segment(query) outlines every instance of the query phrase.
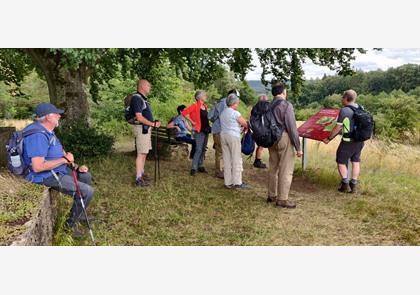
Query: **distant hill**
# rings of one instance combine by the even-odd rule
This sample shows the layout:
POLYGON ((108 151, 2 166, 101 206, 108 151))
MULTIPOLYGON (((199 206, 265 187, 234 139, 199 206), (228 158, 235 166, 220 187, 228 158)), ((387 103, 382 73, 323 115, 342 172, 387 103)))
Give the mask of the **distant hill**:
POLYGON ((267 88, 262 84, 260 80, 248 80, 247 82, 250 87, 258 94, 266 94, 270 92, 270 87, 268 84, 267 88))

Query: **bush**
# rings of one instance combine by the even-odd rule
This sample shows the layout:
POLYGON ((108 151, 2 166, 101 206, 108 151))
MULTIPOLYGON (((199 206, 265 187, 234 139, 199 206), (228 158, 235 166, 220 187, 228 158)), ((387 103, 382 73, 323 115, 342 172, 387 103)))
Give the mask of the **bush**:
POLYGON ((299 121, 305 121, 309 119, 309 117, 310 117, 319 111, 319 109, 305 108, 307 109, 299 109, 295 111, 296 120, 299 121))
POLYGON ((57 134, 66 151, 73 153, 76 158, 89 158, 107 155, 112 151, 112 147, 114 142, 114 137, 110 136, 98 132, 95 128, 86 126, 85 123, 77 122, 60 128, 58 129, 57 134))

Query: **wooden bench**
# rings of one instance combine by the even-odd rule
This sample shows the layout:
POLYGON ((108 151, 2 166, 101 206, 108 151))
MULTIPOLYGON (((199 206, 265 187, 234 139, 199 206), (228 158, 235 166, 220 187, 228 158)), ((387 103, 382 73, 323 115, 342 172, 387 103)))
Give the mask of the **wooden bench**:
POLYGON ((189 153, 189 148, 187 143, 176 141, 176 129, 172 128, 167 129, 164 125, 159 128, 152 128, 152 149, 148 155, 148 159, 155 159, 156 139, 156 133, 157 135, 157 149, 159 156, 160 160, 172 160, 176 159, 180 160, 187 159, 188 161, 189 153))

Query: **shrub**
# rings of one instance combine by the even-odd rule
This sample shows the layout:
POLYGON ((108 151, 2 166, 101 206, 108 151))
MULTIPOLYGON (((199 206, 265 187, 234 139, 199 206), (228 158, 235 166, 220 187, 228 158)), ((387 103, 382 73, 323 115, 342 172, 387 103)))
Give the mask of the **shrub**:
POLYGON ((100 133, 95 128, 86 126, 84 123, 76 122, 75 123, 63 126, 57 132, 57 134, 66 151, 73 153, 76 158, 88 158, 108 155, 112 151, 112 147, 115 139, 111 136, 100 133))

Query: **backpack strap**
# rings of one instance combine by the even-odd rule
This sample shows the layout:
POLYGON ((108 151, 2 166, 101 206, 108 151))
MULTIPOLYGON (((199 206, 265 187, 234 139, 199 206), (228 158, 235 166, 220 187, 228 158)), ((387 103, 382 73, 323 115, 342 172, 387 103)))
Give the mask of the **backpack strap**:
POLYGON ((27 130, 22 132, 22 137, 24 138, 31 135, 35 134, 40 133, 44 134, 47 138, 49 143, 49 146, 51 146, 54 139, 55 135, 51 136, 52 137, 48 139, 48 135, 46 131, 44 129, 40 128, 32 128, 34 129, 27 130))

